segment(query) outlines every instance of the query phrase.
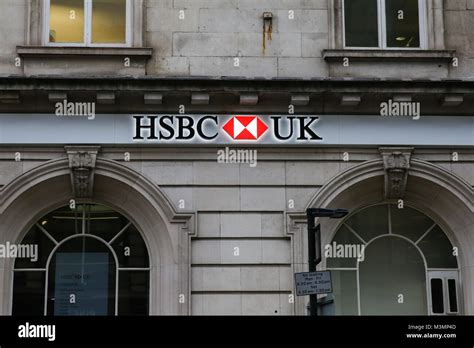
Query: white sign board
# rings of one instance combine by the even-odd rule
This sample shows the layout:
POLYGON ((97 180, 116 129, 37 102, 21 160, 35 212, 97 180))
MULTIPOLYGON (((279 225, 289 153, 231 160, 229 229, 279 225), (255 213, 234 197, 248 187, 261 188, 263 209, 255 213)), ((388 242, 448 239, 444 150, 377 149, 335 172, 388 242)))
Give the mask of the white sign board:
POLYGON ((295 273, 296 292, 297 296, 332 293, 332 286, 331 275, 330 271, 320 271, 318 272, 309 272, 295 273))
POLYGON ((377 146, 472 146, 474 137, 474 116, 422 116, 418 121, 408 117, 397 117, 365 115, 252 115, 152 115, 100 114, 89 117, 83 116, 58 116, 54 114, 0 114, 0 144, 126 144, 168 146, 197 144, 214 146, 231 145, 292 146, 372 145, 377 146))

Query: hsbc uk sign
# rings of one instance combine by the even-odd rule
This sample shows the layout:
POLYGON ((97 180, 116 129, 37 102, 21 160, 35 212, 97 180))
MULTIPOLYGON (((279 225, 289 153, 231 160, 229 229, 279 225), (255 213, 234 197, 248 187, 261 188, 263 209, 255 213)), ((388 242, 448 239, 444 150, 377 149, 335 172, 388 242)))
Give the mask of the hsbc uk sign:
POLYGON ((319 117, 315 116, 275 115, 178 115, 133 115, 134 142, 177 143, 226 144, 255 144, 314 143, 320 142, 324 139, 319 135, 318 127, 319 117))
POLYGON ((472 147, 474 117, 460 116, 439 117, 435 116, 424 116, 415 122, 410 118, 404 117, 398 118, 376 117, 372 115, 323 115, 319 116, 273 115, 195 115, 177 114, 173 115, 119 114, 98 114, 92 120, 85 117, 59 117, 55 114, 12 114, 0 114, 0 144, 10 145, 41 144, 113 144, 122 145, 129 144, 159 146, 189 145, 210 146, 274 146, 299 146, 303 147, 324 146, 451 146, 472 147))

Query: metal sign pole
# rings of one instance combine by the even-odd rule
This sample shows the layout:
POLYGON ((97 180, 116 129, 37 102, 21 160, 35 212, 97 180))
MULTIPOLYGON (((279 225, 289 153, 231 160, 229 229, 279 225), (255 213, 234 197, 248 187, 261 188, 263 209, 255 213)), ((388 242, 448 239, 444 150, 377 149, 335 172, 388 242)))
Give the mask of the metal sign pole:
MULTIPOLYGON (((316 271, 317 262, 316 257, 316 247, 315 222, 315 218, 309 213, 307 217, 308 229, 308 258, 309 272, 313 272, 316 271)), ((314 294, 310 296, 310 316, 317 316, 317 296, 318 295, 314 294)), ((320 239, 320 232, 319 237, 320 239)))
MULTIPOLYGON (((307 211, 308 246, 308 261, 309 271, 308 275, 312 272, 316 272, 316 266, 322 261, 321 234, 320 224, 315 226, 315 217, 342 218, 348 214, 347 209, 335 209, 313 208, 308 208, 307 211)), ((317 295, 313 290, 310 296, 310 316, 317 316, 317 295)), ((305 282, 300 282, 300 286, 305 284, 305 282)), ((326 289, 330 292, 332 292, 332 288, 326 289)), ((309 275, 310 283, 312 278, 309 275)))

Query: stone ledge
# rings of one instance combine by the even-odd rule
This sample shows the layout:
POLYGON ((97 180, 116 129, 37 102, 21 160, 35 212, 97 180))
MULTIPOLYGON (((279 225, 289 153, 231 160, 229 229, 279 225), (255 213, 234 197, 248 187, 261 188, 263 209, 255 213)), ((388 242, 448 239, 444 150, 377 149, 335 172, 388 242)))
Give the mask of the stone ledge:
POLYGON ((152 56, 153 48, 117 47, 71 47, 49 46, 17 46, 17 53, 19 56, 42 57, 50 57, 55 56, 59 57, 70 56, 127 56, 149 58, 152 56))
POLYGON ((327 61, 339 61, 344 58, 348 58, 352 60, 367 61, 371 60, 384 61, 396 60, 397 61, 451 61, 455 56, 456 50, 378 50, 356 49, 332 49, 330 50, 323 50, 323 58, 327 61))

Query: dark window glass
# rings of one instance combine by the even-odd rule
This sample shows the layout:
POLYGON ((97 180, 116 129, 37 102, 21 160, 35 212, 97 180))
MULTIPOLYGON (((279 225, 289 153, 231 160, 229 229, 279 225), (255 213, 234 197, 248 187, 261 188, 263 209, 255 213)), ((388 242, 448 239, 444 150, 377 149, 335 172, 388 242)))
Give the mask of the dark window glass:
POLYGON ((113 241, 112 246, 116 252, 120 267, 127 268, 146 268, 149 266, 149 262, 147 249, 142 237, 136 228, 132 225, 131 225, 113 241))
POLYGON ((118 309, 119 315, 148 315, 149 309, 149 296, 148 292, 149 286, 149 271, 119 271, 119 303, 118 309))
POLYGON ((109 248, 103 243, 91 237, 77 237, 66 242, 58 248, 51 261, 49 269, 48 290, 48 315, 90 315, 115 315, 115 292, 116 270, 115 261, 109 248))
POLYGON ((454 313, 458 312, 458 308, 456 290, 456 283, 455 279, 448 279, 448 288, 449 298, 450 312, 454 313))
MULTIPOLYGON (((49 256, 55 245, 40 229, 36 224, 30 231, 23 239, 21 243, 22 247, 27 247, 30 251, 35 249, 30 248, 36 246, 37 246, 37 259, 35 263, 34 258, 16 258, 15 263, 15 269, 28 268, 45 268, 49 256)), ((27 255, 30 256, 35 256, 33 255, 27 255)))
POLYGON ((36 256, 25 258, 16 257, 14 275, 13 298, 13 315, 43 315, 46 309, 47 315, 116 315, 116 309, 123 315, 147 315, 149 295, 149 258, 146 245, 138 230, 122 215, 104 206, 99 205, 79 204, 73 211, 68 207, 63 207, 45 216, 33 225, 22 241, 22 245, 38 246, 37 260, 33 261, 36 256), (49 270, 47 280, 45 271, 28 271, 24 269, 45 269, 49 270), (55 239, 61 245, 52 253, 56 245, 51 238, 55 239), (118 265, 123 268, 136 268, 133 270, 117 270, 118 265), (45 294, 46 280, 49 288, 45 294))
POLYGON ((95 235, 103 239, 108 242, 111 240, 127 225, 128 221, 125 217, 107 207, 99 205, 88 205, 84 208, 86 211, 86 233, 95 235))
POLYGON ((44 316, 44 302, 45 280, 45 271, 16 271, 14 274, 14 280, 13 289, 14 293, 13 302, 12 315, 44 316))
POLYGON ((345 0, 344 3, 345 38, 345 45, 348 47, 378 47, 378 21, 377 0, 345 0))
POLYGON ((47 215, 38 222, 57 242, 59 242, 64 239, 75 234, 79 234, 82 233, 82 211, 76 211, 72 210, 68 207, 63 207, 47 215))
POLYGON ((457 259, 453 251, 453 246, 445 234, 439 226, 435 226, 418 244, 419 246, 425 256, 427 262, 428 268, 457 268, 458 266, 457 259))
POLYGON ((432 226, 434 222, 430 218, 418 211, 414 209, 405 206, 403 209, 399 209, 396 205, 391 205, 390 208, 391 215, 391 219, 392 233, 401 235, 406 237, 415 242, 432 226))
POLYGON ((420 47, 419 22, 419 16, 418 1, 414 0, 385 0, 386 18, 386 25, 387 31, 386 35, 387 43, 387 47, 420 47))
POLYGON ((431 281, 431 289, 432 303, 432 307, 433 313, 444 313, 443 287, 442 279, 436 278, 432 278, 431 281))

